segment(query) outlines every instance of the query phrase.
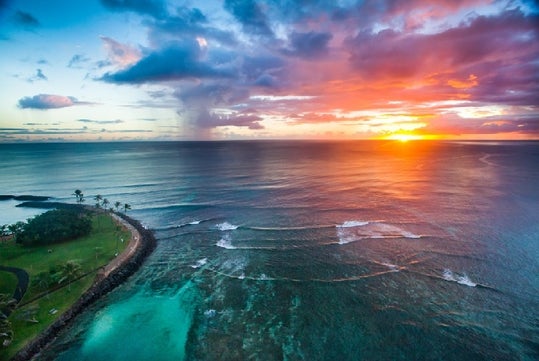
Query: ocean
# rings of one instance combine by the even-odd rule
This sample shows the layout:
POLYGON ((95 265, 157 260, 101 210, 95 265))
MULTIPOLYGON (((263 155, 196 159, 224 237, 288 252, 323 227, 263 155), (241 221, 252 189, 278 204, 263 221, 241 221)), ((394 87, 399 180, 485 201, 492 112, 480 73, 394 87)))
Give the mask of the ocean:
MULTIPOLYGON (((239 142, 155 142, 67 144, 0 144, 0 193, 52 196, 54 201, 75 202, 74 189, 81 189, 91 205, 95 194, 133 206, 127 213, 153 231, 158 241, 157 249, 127 282, 89 308, 39 359, 48 360, 493 360, 539 360, 539 142, 432 142, 358 141, 336 142, 306 141, 243 141, 239 142)), ((37 210, 16 208, 14 201, 0 201, 0 225, 33 215, 37 210)))

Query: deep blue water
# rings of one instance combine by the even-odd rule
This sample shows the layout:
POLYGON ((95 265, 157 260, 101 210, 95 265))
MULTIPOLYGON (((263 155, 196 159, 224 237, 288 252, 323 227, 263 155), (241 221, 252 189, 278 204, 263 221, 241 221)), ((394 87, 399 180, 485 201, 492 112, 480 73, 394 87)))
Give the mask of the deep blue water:
MULTIPOLYGON (((155 232, 159 246, 139 272, 123 285, 94 305, 41 358, 48 360, 514 360, 539 359, 539 142, 318 142, 279 142, 110 143, 82 144, 0 144, 0 194, 50 195, 59 201, 74 201, 73 190, 82 189, 90 205, 95 194, 133 206, 129 213, 155 232)), ((12 213, 14 202, 0 202, 0 225, 27 214, 12 213)))

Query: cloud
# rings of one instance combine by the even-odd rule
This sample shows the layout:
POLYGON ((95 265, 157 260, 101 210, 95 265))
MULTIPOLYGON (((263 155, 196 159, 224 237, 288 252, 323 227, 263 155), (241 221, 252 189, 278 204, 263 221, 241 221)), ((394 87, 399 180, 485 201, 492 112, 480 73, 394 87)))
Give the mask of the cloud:
POLYGON ((107 73, 100 79, 108 82, 121 83, 135 83, 156 82, 196 78, 224 78, 233 76, 233 71, 225 67, 215 67, 201 59, 202 52, 200 46, 195 40, 191 42, 178 42, 171 44, 164 48, 152 52, 130 67, 115 73, 107 73))
POLYGON ((91 60, 89 58, 83 54, 75 54, 70 60, 67 66, 70 68, 80 68, 82 64, 86 63, 91 60))
POLYGON ((36 74, 26 80, 30 81, 28 82, 32 82, 42 80, 48 80, 48 79, 42 71, 42 69, 38 69, 40 68, 36 69, 36 74))
POLYGON ((30 97, 25 97, 21 98, 18 102, 18 106, 23 109, 38 109, 42 110, 59 108, 68 107, 76 105, 88 104, 90 103, 78 101, 75 97, 47 94, 40 94, 30 97))
POLYGON ((166 15, 166 10, 164 2, 159 0, 101 0, 102 5, 110 10, 115 11, 131 11, 137 13, 141 15, 149 15, 157 18, 166 15))
POLYGON ((329 42, 332 38, 332 34, 325 32, 319 32, 311 31, 306 33, 294 32, 290 35, 290 48, 283 50, 283 54, 295 56, 309 60, 314 60, 323 56, 326 56, 329 52, 328 46, 329 42))
POLYGON ((30 30, 29 31, 33 30, 41 25, 40 23, 34 16, 29 13, 21 11, 22 10, 17 10, 13 16, 13 19, 16 24, 22 27, 26 30, 30 30))
POLYGON ((124 123, 124 121, 119 119, 113 120, 99 120, 83 119, 79 119, 76 121, 85 123, 102 124, 100 125, 107 124, 120 124, 124 123))
POLYGON ((139 61, 142 56, 140 50, 124 44, 122 44, 113 39, 108 37, 102 36, 101 39, 108 54, 109 59, 112 64, 117 66, 123 68, 127 67, 139 61))
POLYGON ((264 126, 259 122, 264 119, 254 114, 237 113, 233 114, 228 114, 222 115, 215 113, 211 113, 207 111, 203 111, 198 114, 198 118, 196 123, 198 127, 203 128, 213 128, 225 126, 246 127, 253 130, 257 130, 264 129, 264 126))
POLYGON ((269 37, 273 37, 274 35, 267 18, 259 3, 252 0, 225 0, 224 6, 234 17, 237 20, 242 24, 244 32, 247 34, 251 34, 269 37))

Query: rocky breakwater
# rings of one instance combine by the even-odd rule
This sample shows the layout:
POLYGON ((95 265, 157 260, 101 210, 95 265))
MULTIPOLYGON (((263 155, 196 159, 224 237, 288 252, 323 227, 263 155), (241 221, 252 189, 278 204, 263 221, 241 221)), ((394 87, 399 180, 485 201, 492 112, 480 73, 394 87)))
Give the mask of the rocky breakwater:
POLYGON ((63 329, 70 326, 76 317, 84 311, 87 307, 112 290, 121 284, 139 269, 146 257, 150 255, 156 246, 156 241, 151 231, 145 228, 136 220, 122 214, 118 214, 114 217, 125 225, 131 232, 132 236, 130 243, 126 249, 97 275, 96 281, 79 299, 72 307, 63 314, 48 328, 14 356, 12 360, 16 361, 29 360, 39 354, 47 345, 51 343, 63 329))

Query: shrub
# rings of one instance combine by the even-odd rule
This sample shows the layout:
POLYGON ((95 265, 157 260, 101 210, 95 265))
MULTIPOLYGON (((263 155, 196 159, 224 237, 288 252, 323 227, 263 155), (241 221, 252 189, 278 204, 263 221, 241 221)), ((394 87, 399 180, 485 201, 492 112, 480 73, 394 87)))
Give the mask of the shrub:
POLYGON ((88 214, 79 211, 66 209, 57 209, 46 212, 31 219, 22 227, 22 231, 16 235, 16 242, 26 245, 43 245, 61 242, 77 238, 89 234, 91 230, 91 220, 88 214))

